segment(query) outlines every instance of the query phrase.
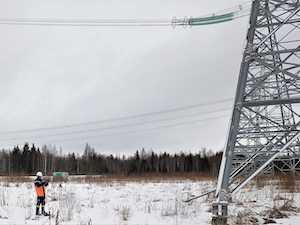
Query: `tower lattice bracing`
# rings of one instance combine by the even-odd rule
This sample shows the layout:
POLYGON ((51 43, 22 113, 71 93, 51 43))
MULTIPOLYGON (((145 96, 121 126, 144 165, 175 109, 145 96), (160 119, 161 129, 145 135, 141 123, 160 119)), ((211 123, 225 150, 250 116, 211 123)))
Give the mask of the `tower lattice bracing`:
POLYGON ((277 171, 285 172, 300 173, 300 127, 300 90, 300 0, 254 0, 252 4, 249 28, 247 34, 247 39, 240 70, 234 105, 229 132, 220 170, 216 195, 218 199, 213 208, 214 214, 220 217, 227 217, 227 199, 230 194, 238 190, 256 175, 260 173, 273 173, 277 171))

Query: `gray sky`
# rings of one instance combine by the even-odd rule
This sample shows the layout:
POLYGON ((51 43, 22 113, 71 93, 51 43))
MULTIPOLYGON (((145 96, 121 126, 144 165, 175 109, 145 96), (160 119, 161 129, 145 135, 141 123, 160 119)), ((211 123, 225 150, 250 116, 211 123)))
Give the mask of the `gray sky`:
MULTIPOLYGON (((20 133, 16 134, 10 133, 6 134, 2 131, 49 127, 140 114, 234 97, 235 89, 248 23, 248 17, 227 23, 208 26, 188 28, 107 28, 16 26, 0 25, 0 84, 1 120, 0 139, 1 147, 7 148, 17 144, 22 144, 26 141, 39 145, 52 143, 63 148, 64 152, 70 151, 81 152, 88 141, 99 153, 130 153, 142 148, 171 152, 186 151, 196 151, 204 147, 220 150, 224 147, 229 119, 230 111, 208 114, 200 113, 204 111, 213 111, 220 108, 231 108, 231 102, 184 111, 131 120, 110 122, 78 127, 70 129, 20 133), (112 126, 117 127, 96 132, 90 132, 67 135, 56 135, 60 133, 91 129, 99 129, 112 126), (187 125, 170 127, 177 123, 184 123, 188 121, 221 116, 225 117, 187 125), (124 127, 124 124, 144 123, 144 125, 124 127), (145 121, 166 120, 171 118, 175 120, 146 123, 145 121), (200 116, 195 117, 198 111, 200 116)), ((101 1, 55 0, 48 1, 28 0, 0 0, 0 18, 74 18, 78 19, 109 18, 166 18, 203 15, 234 6, 242 2, 235 0, 213 1, 185 0, 133 0, 124 2, 120 0, 101 1)))

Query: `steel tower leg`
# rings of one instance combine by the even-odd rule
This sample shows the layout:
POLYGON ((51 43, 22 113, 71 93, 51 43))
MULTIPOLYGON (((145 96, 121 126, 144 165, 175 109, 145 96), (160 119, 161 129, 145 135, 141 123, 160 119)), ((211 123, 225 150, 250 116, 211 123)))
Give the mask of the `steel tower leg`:
POLYGON ((236 191, 245 185, 255 176, 260 173, 267 172, 267 168, 272 169, 268 171, 296 172, 300 156, 300 118, 299 114, 300 110, 300 89, 300 5, 299 0, 254 0, 252 4, 251 13, 247 35, 247 41, 242 60, 229 132, 220 168, 216 193, 216 201, 213 205, 213 224, 227 224, 228 204, 231 198, 231 193, 236 191))

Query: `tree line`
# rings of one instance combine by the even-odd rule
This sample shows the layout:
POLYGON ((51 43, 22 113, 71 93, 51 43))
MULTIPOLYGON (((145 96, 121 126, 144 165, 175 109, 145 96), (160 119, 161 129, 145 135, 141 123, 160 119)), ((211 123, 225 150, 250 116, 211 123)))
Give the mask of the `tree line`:
POLYGON ((160 153, 156 153, 152 151, 146 151, 143 149, 130 156, 121 155, 123 156, 106 155, 98 153, 87 143, 84 150, 81 155, 73 153, 63 154, 61 150, 58 152, 55 147, 43 145, 41 149, 33 144, 31 146, 27 143, 20 147, 16 146, 10 150, 4 150, 0 151, 0 175, 34 175, 37 171, 41 171, 45 174, 50 175, 56 171, 68 172, 70 174, 84 174, 88 175, 105 174, 113 174, 126 175, 148 173, 170 173, 193 172, 197 172, 213 176, 217 175, 222 156, 221 152, 214 153, 203 148, 199 153, 183 153, 185 152, 171 154, 166 152, 160 153))

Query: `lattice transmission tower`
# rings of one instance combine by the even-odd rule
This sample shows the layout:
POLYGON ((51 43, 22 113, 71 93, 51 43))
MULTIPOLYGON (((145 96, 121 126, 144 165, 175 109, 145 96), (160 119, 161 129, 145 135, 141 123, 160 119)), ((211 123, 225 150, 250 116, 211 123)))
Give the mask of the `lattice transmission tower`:
POLYGON ((229 131, 220 169, 216 193, 217 201, 213 204, 214 224, 227 223, 227 209, 231 194, 237 191, 245 185, 255 176, 261 173, 274 173, 278 171, 286 173, 300 173, 300 103, 300 81, 300 5, 299 0, 253 0, 251 9, 250 22, 247 34, 247 43, 243 55, 229 131))

